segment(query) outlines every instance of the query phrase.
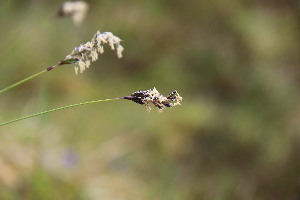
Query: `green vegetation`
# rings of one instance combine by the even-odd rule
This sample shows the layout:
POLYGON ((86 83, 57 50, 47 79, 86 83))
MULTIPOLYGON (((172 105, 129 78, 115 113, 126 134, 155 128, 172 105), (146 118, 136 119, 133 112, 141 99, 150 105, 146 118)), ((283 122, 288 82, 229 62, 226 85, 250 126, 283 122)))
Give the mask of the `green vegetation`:
POLYGON ((105 53, 82 74, 75 75, 72 63, 51 71, 0 94, 0 123, 16 118, 67 105, 95 100, 127 96, 132 92, 157 87, 163 95, 176 89, 184 99, 181 106, 166 110, 162 113, 146 112, 144 107, 129 101, 111 101, 78 107, 25 120, 0 128, 0 199, 8 200, 23 199, 119 199, 193 200, 242 199, 299 199, 300 137, 299 115, 300 111, 299 80, 300 48, 299 5, 298 1, 224 1, 220 0, 204 1, 129 1, 89 0, 90 11, 80 26, 75 26, 69 18, 52 18, 63 2, 59 1, 5 0, 0 7, 0 24, 2 32, 0 39, 0 90, 60 61, 77 45, 89 40, 97 30, 111 32, 121 38, 125 49, 122 59, 116 59, 116 53, 105 47, 105 53))

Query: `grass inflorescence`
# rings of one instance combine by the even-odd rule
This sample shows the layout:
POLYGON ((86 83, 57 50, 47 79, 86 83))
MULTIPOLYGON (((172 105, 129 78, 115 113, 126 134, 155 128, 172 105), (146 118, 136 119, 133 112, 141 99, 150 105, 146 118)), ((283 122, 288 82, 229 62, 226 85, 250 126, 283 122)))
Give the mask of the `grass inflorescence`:
MULTIPOLYGON (((75 64, 75 72, 77 76, 78 72, 83 73, 86 69, 90 67, 91 62, 95 62, 99 58, 99 54, 104 54, 104 44, 108 44, 111 50, 116 50, 118 58, 122 58, 122 53, 124 49, 120 43, 122 40, 118 37, 114 35, 110 32, 103 32, 97 31, 91 40, 74 48, 72 52, 59 62, 55 65, 49 67, 42 71, 28 77, 1 90, 0 89, 0 94, 4 92, 28 81, 46 72, 51 71, 55 68, 67 64, 75 64)), ((147 110, 150 111, 151 109, 150 105, 153 104, 160 111, 167 107, 172 107, 180 104, 182 98, 176 90, 171 93, 166 97, 160 94, 155 87, 145 91, 138 91, 133 93, 129 96, 119 98, 111 99, 98 100, 92 101, 69 105, 49 110, 26 116, 5 122, 0 124, 2 126, 23 120, 52 112, 74 107, 79 106, 100 102, 109 101, 120 99, 124 99, 131 100, 139 104, 145 105, 147 110)))
POLYGON ((130 100, 139 104, 147 106, 146 107, 147 111, 150 111, 151 109, 150 105, 153 104, 161 113, 163 109, 167 107, 172 107, 178 105, 180 105, 181 100, 182 102, 182 97, 180 96, 176 90, 171 93, 166 97, 165 97, 158 92, 155 87, 151 89, 144 91, 138 91, 133 93, 129 96, 111 99, 97 100, 79 103, 60 107, 45 111, 40 112, 22 117, 12 120, 6 122, 0 123, 0 127, 3 126, 16 122, 27 119, 35 117, 53 112, 75 107, 80 106, 96 103, 110 101, 123 99, 128 100, 130 100))

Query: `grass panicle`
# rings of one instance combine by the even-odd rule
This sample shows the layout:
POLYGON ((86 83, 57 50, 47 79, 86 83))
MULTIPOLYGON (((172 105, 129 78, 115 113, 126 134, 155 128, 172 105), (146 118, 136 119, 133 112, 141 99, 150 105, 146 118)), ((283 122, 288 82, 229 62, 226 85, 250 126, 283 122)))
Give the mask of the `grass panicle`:
POLYGON ((115 36, 110 32, 99 33, 101 31, 97 31, 93 38, 88 43, 82 44, 77 47, 75 47, 71 54, 68 55, 62 60, 55 65, 49 67, 42 71, 32 75, 7 87, 1 90, 0 89, 0 94, 6 91, 26 82, 46 72, 50 71, 59 66, 69 64, 75 64, 75 73, 78 74, 78 69, 81 74, 84 70, 90 66, 90 64, 98 59, 98 54, 104 53, 104 49, 103 45, 108 44, 112 50, 116 50, 118 58, 122 58, 122 53, 124 49, 120 44, 121 40, 119 37, 115 36))
POLYGON ((87 2, 83 1, 67 1, 63 3, 57 13, 56 12, 56 17, 62 18, 60 17, 70 17, 72 20, 74 25, 78 27, 80 26, 86 17, 87 14, 89 9, 89 5, 87 2))
POLYGON ((151 109, 150 104, 153 104, 161 113, 163 109, 167 107, 172 107, 178 105, 180 105, 181 100, 182 102, 182 97, 180 96, 176 90, 171 93, 166 97, 165 97, 158 92, 155 87, 151 89, 144 91, 138 91, 133 93, 129 96, 111 99, 97 100, 79 103, 60 107, 45 111, 40 112, 22 117, 11 120, 0 124, 0 127, 3 126, 23 120, 35 117, 53 112, 75 107, 80 106, 96 103, 123 99, 130 100, 142 105, 145 105, 147 110, 150 111, 151 109))
POLYGON ((180 96, 176 90, 172 92, 166 97, 165 97, 159 93, 155 87, 152 89, 151 89, 144 91, 138 91, 131 94, 131 96, 123 97, 124 99, 131 100, 139 104, 145 105, 147 110, 150 111, 151 109, 150 105, 153 104, 157 109, 158 107, 159 112, 162 112, 164 108, 168 107, 172 107, 178 105, 180 105, 181 100, 182 102, 182 97, 180 96))

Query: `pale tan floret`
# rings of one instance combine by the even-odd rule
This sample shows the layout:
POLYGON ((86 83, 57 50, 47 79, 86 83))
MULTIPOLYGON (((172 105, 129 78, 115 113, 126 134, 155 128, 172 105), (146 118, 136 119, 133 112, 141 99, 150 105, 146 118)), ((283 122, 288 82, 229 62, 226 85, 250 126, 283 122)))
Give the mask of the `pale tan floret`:
POLYGON ((88 3, 84 1, 67 1, 63 3, 61 8, 59 12, 61 16, 70 16, 72 19, 73 23, 77 26, 81 25, 81 24, 86 17, 89 7, 88 3))
POLYGON ((71 54, 66 57, 62 62, 66 61, 67 60, 72 60, 68 62, 74 63, 78 66, 75 67, 75 73, 78 74, 78 72, 83 73, 84 70, 90 66, 91 62, 95 62, 99 58, 99 54, 103 54, 104 53, 104 49, 103 44, 107 44, 110 46, 111 50, 116 50, 118 58, 122 58, 122 53, 124 49, 121 45, 120 42, 122 41, 119 37, 115 36, 110 32, 106 32, 100 33, 100 31, 97 31, 97 32, 94 36, 91 41, 87 42, 84 44, 82 44, 77 47, 75 47, 71 54))

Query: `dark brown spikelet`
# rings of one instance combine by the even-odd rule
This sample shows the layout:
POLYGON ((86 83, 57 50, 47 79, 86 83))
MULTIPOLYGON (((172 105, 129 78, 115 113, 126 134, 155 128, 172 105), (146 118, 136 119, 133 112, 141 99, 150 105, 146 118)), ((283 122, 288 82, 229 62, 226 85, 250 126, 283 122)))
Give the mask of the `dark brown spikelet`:
POLYGON ((131 100, 139 104, 144 105, 145 105, 148 111, 150 111, 151 110, 150 105, 151 103, 161 111, 166 107, 172 107, 178 105, 180 105, 180 101, 182 101, 182 97, 180 96, 176 90, 171 93, 166 97, 165 97, 159 93, 155 88, 144 91, 138 91, 131 94, 131 96, 127 96, 122 98, 124 99, 131 100))

